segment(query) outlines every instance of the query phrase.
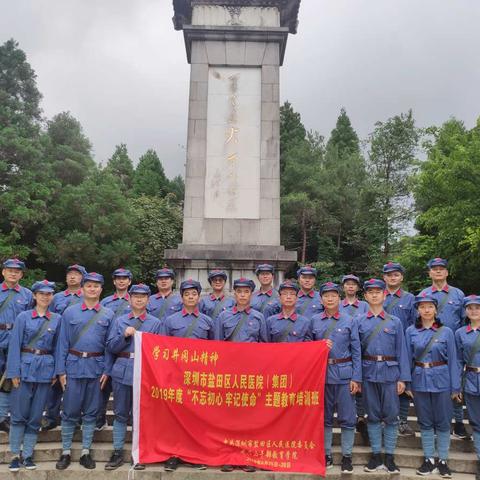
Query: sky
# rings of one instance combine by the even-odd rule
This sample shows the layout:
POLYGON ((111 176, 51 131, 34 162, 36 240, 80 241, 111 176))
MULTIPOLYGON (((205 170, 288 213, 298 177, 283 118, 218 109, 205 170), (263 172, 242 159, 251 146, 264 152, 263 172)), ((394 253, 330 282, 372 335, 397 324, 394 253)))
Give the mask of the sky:
MULTIPOLYGON (((345 108, 360 138, 365 139, 377 123, 412 108, 419 127, 441 124, 453 116, 464 121, 467 127, 472 128, 480 114, 480 1, 474 0, 301 0, 298 35, 290 35, 281 74, 281 102, 288 100, 300 114, 307 129, 316 130, 327 138, 335 123, 341 108, 345 108)), ((12 37, 17 40, 37 74, 38 89, 43 93, 42 107, 46 118, 50 118, 63 111, 70 111, 81 123, 94 148, 94 159, 105 164, 117 145, 125 142, 134 163, 150 147, 157 151, 169 177, 184 173, 188 104, 189 67, 187 63, 182 32, 175 31, 172 23, 173 9, 171 0, 0 0, 0 44, 12 37)))

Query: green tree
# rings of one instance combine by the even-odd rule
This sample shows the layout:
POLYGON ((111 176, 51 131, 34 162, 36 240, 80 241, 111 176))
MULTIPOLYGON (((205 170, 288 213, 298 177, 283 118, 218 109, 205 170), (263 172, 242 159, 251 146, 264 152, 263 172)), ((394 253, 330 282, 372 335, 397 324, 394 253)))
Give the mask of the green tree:
POLYGON ((280 170, 282 174, 285 169, 287 160, 286 158, 287 152, 293 148, 297 147, 305 141, 307 134, 306 130, 301 120, 301 115, 297 112, 295 112, 291 104, 287 101, 280 108, 280 170))
POLYGON ((183 179, 180 175, 176 175, 170 182, 169 187, 170 194, 171 192, 175 197, 178 204, 182 204, 183 205, 185 193, 185 184, 183 179))
POLYGON ((110 174, 118 178, 123 193, 127 193, 131 191, 134 174, 134 169, 132 161, 129 156, 126 144, 121 144, 116 146, 115 151, 112 156, 108 161, 105 169, 110 174))
POLYGON ((416 153, 420 137, 420 131, 415 125, 412 110, 407 113, 395 116, 384 122, 376 122, 374 130, 369 137, 368 168, 369 172, 370 188, 375 194, 377 201, 377 222, 379 233, 382 238, 384 258, 389 258, 392 243, 398 238, 398 232, 411 220, 413 212, 412 203, 412 178, 417 168, 416 153))
POLYGON ((135 170, 133 181, 133 191, 136 196, 144 195, 147 196, 165 196, 169 189, 169 181, 165 175, 162 164, 157 154, 154 150, 150 149, 145 154, 140 157, 139 162, 135 170))
POLYGON ((80 122, 73 117, 69 112, 63 112, 53 117, 53 119, 47 122, 45 154, 52 165, 55 176, 61 181, 63 185, 77 185, 81 183, 92 170, 96 164, 91 156, 91 145, 89 140, 84 134, 80 122))

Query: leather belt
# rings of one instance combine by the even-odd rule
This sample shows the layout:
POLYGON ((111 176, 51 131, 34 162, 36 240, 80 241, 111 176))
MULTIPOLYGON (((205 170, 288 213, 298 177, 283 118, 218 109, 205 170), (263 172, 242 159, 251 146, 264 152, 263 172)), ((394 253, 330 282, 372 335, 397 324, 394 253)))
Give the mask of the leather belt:
POLYGON ((104 354, 104 352, 86 352, 78 351, 73 349, 69 349, 69 353, 82 358, 86 358, 103 356, 104 354))
POLYGON ((334 365, 338 364, 345 363, 352 361, 352 357, 347 357, 345 358, 340 358, 332 359, 328 359, 328 364, 330 365, 334 365))
POLYGON ((117 355, 117 357, 132 359, 134 358, 134 352, 119 352, 117 355))
POLYGON ((470 372, 480 373, 480 367, 471 366, 467 365, 466 367, 466 371, 472 371, 470 372))
POLYGON ((11 330, 13 326, 13 324, 0 324, 0 330, 11 330))
POLYGON ((388 361, 397 361, 397 357, 393 356, 389 356, 377 355, 373 356, 369 355, 366 355, 362 356, 362 358, 363 360, 367 360, 379 362, 388 361))
POLYGON ((430 368, 438 366, 446 365, 448 363, 445 361, 427 362, 427 363, 415 361, 415 366, 418 366, 422 368, 430 368))
POLYGON ((52 354, 52 351, 43 349, 37 349, 25 347, 24 346, 21 350, 21 352, 26 353, 31 353, 37 355, 47 355, 52 354))

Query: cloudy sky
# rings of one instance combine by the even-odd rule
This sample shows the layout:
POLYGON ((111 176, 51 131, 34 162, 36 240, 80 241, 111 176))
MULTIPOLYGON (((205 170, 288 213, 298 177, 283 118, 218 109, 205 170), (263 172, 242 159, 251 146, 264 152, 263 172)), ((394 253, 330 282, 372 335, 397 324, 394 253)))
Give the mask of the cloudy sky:
MULTIPOLYGON (((480 115, 480 0, 302 0, 298 34, 289 38, 284 66, 281 72, 281 99, 290 101, 301 114, 306 127, 327 136, 334 126, 340 108, 345 107, 360 137, 366 137, 376 122, 412 108, 419 126, 440 124, 453 115, 472 127, 480 115)), ((12 37, 18 41, 38 75, 38 86, 44 97, 42 105, 47 118, 67 109, 80 121, 93 144, 97 162, 105 162, 119 143, 126 143, 134 161, 150 147, 157 150, 169 176, 184 172, 189 72, 185 53, 182 33, 173 29, 171 0, 0 0, 0 43, 12 37)))

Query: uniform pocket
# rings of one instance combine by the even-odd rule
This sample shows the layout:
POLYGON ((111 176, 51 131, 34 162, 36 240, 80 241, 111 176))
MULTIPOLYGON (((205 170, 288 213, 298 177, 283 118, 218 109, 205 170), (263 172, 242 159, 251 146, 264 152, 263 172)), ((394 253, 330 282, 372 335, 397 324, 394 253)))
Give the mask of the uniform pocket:
POLYGON ((353 369, 352 365, 348 364, 339 364, 338 366, 339 378, 343 380, 351 379, 353 374, 353 369))
POLYGON ((387 361, 385 362, 386 366, 386 381, 391 382, 399 381, 398 380, 400 375, 398 361, 387 361))
POLYGON ((96 365, 95 372, 98 376, 102 375, 104 372, 105 367, 104 364, 104 356, 100 356, 98 357, 94 357, 96 361, 96 365))
POLYGON ((117 380, 123 380, 126 366, 121 363, 122 362, 116 361, 112 369, 112 378, 116 379, 117 380))

